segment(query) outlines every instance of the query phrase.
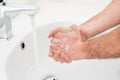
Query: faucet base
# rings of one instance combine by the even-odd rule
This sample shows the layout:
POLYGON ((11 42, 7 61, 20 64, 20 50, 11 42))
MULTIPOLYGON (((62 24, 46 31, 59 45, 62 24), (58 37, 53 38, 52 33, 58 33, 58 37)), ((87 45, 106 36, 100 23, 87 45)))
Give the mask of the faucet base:
POLYGON ((12 31, 11 30, 7 32, 6 31, 5 26, 4 26, 0 28, 0 39, 4 39, 9 40, 13 37, 12 31))

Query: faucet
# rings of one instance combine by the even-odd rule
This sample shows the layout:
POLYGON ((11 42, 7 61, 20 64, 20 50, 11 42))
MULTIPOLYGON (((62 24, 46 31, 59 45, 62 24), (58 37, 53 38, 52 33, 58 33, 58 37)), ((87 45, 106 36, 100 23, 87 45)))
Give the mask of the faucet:
POLYGON ((13 34, 12 32, 11 17, 14 13, 25 13, 29 15, 29 16, 33 16, 37 14, 39 10, 39 7, 31 5, 21 5, 7 6, 5 2, 3 2, 1 6, 0 4, 0 39, 5 39, 10 40, 8 39, 12 38, 13 34))

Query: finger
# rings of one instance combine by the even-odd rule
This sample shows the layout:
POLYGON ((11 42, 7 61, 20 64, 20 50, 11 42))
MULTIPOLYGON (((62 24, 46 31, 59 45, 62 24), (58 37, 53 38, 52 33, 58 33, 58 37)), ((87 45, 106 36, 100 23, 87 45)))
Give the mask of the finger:
POLYGON ((60 47, 60 49, 64 49, 65 45, 64 46, 64 41, 60 40, 62 41, 53 41, 52 39, 51 43, 52 42, 50 46, 50 49, 58 50, 60 47))
POLYGON ((72 30, 79 31, 79 27, 78 29, 77 25, 73 25, 70 27, 72 30))
POLYGON ((59 27, 54 29, 53 29, 48 36, 48 38, 50 38, 54 36, 54 34, 56 34, 58 32, 63 32, 67 31, 67 29, 63 27, 59 27))
POLYGON ((59 47, 55 44, 53 42, 50 46, 50 49, 53 50, 57 50, 58 48, 59 47))
POLYGON ((61 40, 57 38, 53 38, 52 40, 51 38, 51 43, 56 44, 60 43, 61 41, 61 40))
POLYGON ((58 47, 56 47, 52 44, 50 48, 53 54, 54 52, 54 55, 52 55, 53 59, 56 61, 58 61, 60 57, 60 53, 61 49, 58 47), (52 45, 53 45, 53 46, 52 47, 52 45))
POLYGON ((65 55, 65 53, 62 52, 61 54, 60 61, 62 63, 66 62, 65 57, 64 53, 65 55))
POLYGON ((62 54, 61 54, 63 62, 69 63, 73 61, 72 60, 66 53, 62 54))
POLYGON ((52 55, 52 57, 55 61, 59 61, 57 59, 58 53, 57 55, 56 50, 52 50, 52 53, 53 51, 54 55, 52 55))
POLYGON ((52 49, 50 53, 49 54, 50 58, 51 57, 56 61, 58 61, 58 55, 60 54, 57 54, 56 50, 52 49))
POLYGON ((51 50, 50 49, 49 56, 49 57, 53 57, 54 55, 53 51, 51 50))
POLYGON ((59 32, 55 34, 54 37, 55 38, 59 39, 63 39, 65 37, 65 33, 61 32, 59 32))
POLYGON ((53 55, 53 53, 51 52, 49 52, 49 57, 52 57, 53 55))
POLYGON ((58 50, 55 54, 54 59, 55 61, 59 61, 60 59, 60 51, 58 50))
POLYGON ((67 54, 63 54, 66 56, 64 58, 66 63, 68 63, 72 62, 72 60, 67 54))
POLYGON ((83 34, 80 30, 81 41, 83 42, 87 40, 87 36, 86 38, 85 34, 83 34))

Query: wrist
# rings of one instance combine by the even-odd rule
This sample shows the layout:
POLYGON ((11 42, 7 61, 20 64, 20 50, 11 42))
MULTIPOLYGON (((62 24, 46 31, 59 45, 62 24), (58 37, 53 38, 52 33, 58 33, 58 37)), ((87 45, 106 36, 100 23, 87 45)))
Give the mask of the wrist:
POLYGON ((81 24, 79 28, 79 32, 80 32, 82 38, 86 40, 90 39, 89 38, 89 37, 86 30, 87 30, 85 26, 87 26, 85 24, 81 24))
POLYGON ((81 46, 80 44, 80 55, 82 55, 82 59, 89 59, 93 58, 93 57, 90 51, 89 52, 89 47, 87 47, 89 43, 88 42, 88 41, 84 42, 83 42, 81 46))

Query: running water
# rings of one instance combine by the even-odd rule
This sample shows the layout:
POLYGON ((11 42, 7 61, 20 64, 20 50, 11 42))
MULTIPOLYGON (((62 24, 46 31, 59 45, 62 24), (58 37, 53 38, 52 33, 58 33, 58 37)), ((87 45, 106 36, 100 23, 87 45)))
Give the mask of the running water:
POLYGON ((35 58, 35 65, 34 65, 28 69, 27 78, 27 80, 58 80, 58 78, 55 72, 56 71, 50 70, 47 68, 45 67, 48 65, 41 65, 39 64, 39 60, 38 53, 39 55, 38 51, 39 53, 38 48, 38 44, 37 46, 38 42, 38 39, 36 30, 35 25, 35 21, 34 16, 31 16, 31 20, 32 28, 33 36, 35 51, 34 50, 35 58))
POLYGON ((32 14, 31 17, 31 21, 33 33, 33 37, 34 45, 35 51, 34 49, 35 59, 35 63, 36 69, 39 65, 39 61, 38 50, 37 42, 38 44, 37 34, 35 26, 35 19, 33 18, 35 18, 32 14))

